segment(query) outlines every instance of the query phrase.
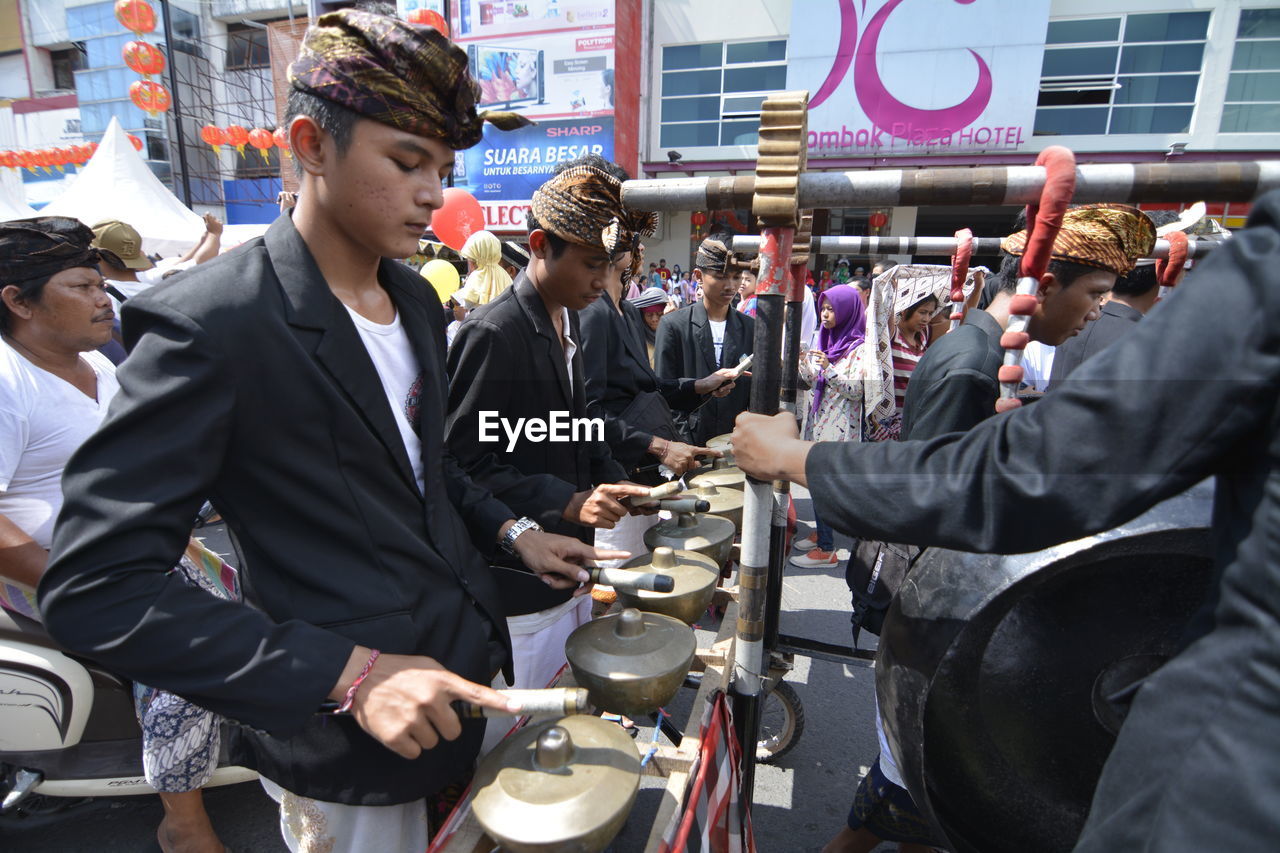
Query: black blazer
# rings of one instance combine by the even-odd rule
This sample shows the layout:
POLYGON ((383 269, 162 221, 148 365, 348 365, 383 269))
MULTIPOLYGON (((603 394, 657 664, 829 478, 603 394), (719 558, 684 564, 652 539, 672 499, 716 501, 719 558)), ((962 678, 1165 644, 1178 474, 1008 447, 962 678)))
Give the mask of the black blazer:
MULTIPOLYGON (((655 372, 664 379, 683 377, 703 377, 723 367, 735 367, 742 356, 753 352, 755 319, 733 308, 728 312, 720 362, 716 361, 713 335, 705 307, 700 301, 662 317, 657 333, 655 347, 655 372)), ((702 445, 710 438, 732 431, 736 416, 748 408, 750 395, 750 377, 742 377, 730 394, 723 398, 703 397, 693 409, 673 412, 676 421, 695 444, 702 445)))
MULTIPOLYGON (((449 405, 446 432, 449 448, 475 482, 489 489, 517 514, 531 516, 548 530, 592 542, 593 529, 565 521, 561 514, 574 493, 627 478, 625 470, 613 459, 604 440, 565 442, 519 440, 512 451, 507 451, 508 437, 501 427, 488 433, 501 436, 498 442, 480 442, 480 412, 493 412, 511 422, 531 418, 549 420, 552 411, 564 413, 567 418, 587 417, 581 334, 576 311, 569 312, 569 336, 580 346, 572 361, 573 376, 572 391, 560 341, 541 297, 522 271, 512 286, 493 301, 473 311, 461 326, 448 353, 449 405)), ((550 589, 509 556, 497 559, 504 608, 507 616, 537 612, 567 600, 572 592, 550 589)))
MULTIPOLYGON (((698 403, 699 397, 693 389, 695 379, 661 380, 650 366, 640 312, 628 301, 622 299, 620 314, 611 296, 607 292, 580 313, 584 368, 588 414, 606 419, 606 439, 613 451, 613 456, 629 471, 642 464, 657 463, 646 451, 654 434, 627 423, 622 414, 639 394, 657 391, 672 409, 690 408, 698 403)), ((661 437, 683 439, 673 421, 671 425, 672 435, 661 437)))
POLYGON ((434 293, 407 267, 385 260, 378 271, 418 356, 423 382, 417 405, 425 486, 421 495, 379 377, 350 317, 329 288, 289 216, 281 216, 264 236, 130 300, 122 312, 129 357, 118 373, 121 388, 101 429, 82 446, 65 471, 65 504, 39 591, 46 626, 60 643, 140 682, 170 690, 232 719, 273 733, 245 733, 246 760, 289 791, 322 800, 371 805, 402 803, 424 796, 466 773, 477 751, 484 726, 467 724, 463 736, 406 761, 368 736, 350 718, 316 715, 357 642, 391 653, 427 654, 466 678, 487 684, 509 653, 498 590, 482 550, 492 550, 499 527, 513 513, 467 477, 444 450, 445 350, 434 293), (195 513, 207 497, 220 509, 239 545, 247 605, 218 600, 169 572, 184 549, 195 513))
POLYGON ((1052 366, 1048 390, 1056 390, 1081 363, 1134 332, 1136 323, 1143 319, 1143 314, 1131 306, 1113 300, 1102 306, 1100 316, 1078 334, 1057 347, 1052 366))

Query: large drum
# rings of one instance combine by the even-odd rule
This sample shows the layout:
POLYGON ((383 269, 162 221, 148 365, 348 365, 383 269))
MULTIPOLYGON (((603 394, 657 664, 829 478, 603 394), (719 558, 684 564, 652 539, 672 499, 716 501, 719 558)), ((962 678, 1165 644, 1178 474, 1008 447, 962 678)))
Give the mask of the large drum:
POLYGON ((1070 851, 1082 829, 1098 779, 1133 694, 1142 680, 1180 649, 1189 621, 1205 601, 1213 581, 1208 531, 1213 488, 1203 484, 1114 530, 1032 554, 1008 556, 967 554, 937 548, 926 551, 903 584, 888 613, 879 648, 877 688, 889 742, 914 800, 959 852, 994 853, 1070 851))

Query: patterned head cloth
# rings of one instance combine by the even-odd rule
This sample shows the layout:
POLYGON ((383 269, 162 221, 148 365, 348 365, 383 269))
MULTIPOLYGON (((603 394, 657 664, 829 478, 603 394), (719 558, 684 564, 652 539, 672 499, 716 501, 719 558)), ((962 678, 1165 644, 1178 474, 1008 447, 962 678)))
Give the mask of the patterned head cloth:
MULTIPOLYGON (((1122 277, 1134 268, 1136 259, 1150 254, 1154 247, 1156 236, 1154 225, 1146 215, 1134 207, 1118 204, 1091 204, 1069 209, 1064 215, 1062 228, 1055 239, 1051 255, 1052 259, 1080 264, 1108 271, 1122 277)), ((1010 255, 1020 256, 1025 252, 1028 234, 1025 230, 1009 236, 1001 243, 1001 248, 1010 255)))
POLYGON ((719 235, 706 237, 700 244, 695 257, 694 268, 715 274, 724 275, 734 271, 734 263, 733 254, 728 243, 719 235))
POLYGON ((469 75, 467 54, 432 27, 411 25, 396 18, 349 9, 320 16, 307 32, 298 57, 289 67, 288 78, 295 89, 336 103, 367 118, 416 135, 440 139, 456 151, 468 148, 480 141, 486 120, 503 130, 511 130, 531 123, 515 113, 476 112, 480 89, 469 75))
POLYGON ((616 177, 594 166, 580 165, 568 168, 551 178, 534 192, 531 204, 533 215, 546 231, 572 243, 592 248, 603 248, 612 259, 629 252, 632 256, 631 266, 627 273, 628 279, 636 274, 642 262, 641 236, 650 236, 657 228, 657 215, 651 212, 627 209, 621 201, 621 183, 616 177))
POLYGON ((78 267, 97 268, 99 251, 91 246, 95 234, 79 220, 65 217, 46 216, 0 223, 0 287, 48 279, 62 271, 78 267))

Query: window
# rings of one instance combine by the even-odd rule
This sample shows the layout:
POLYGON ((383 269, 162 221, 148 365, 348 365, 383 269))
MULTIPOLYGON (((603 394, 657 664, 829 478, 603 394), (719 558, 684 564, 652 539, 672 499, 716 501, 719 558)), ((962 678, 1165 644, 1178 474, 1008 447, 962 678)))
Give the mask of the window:
POLYGON ((764 41, 670 46, 663 48, 660 113, 660 144, 665 148, 753 145, 757 143, 760 109, 766 95, 786 87, 786 39, 764 41))
POLYGON ((1222 133, 1280 133, 1280 9, 1244 9, 1241 13, 1220 128, 1222 133))
POLYGON ((242 24, 228 24, 228 36, 226 62, 226 70, 269 67, 270 61, 267 34, 265 29, 242 24))
POLYGON ((85 48, 84 43, 76 43, 69 49, 50 51, 54 85, 54 89, 65 90, 76 90, 75 72, 87 67, 85 48))
POLYGON ((1048 28, 1035 127, 1035 135, 1066 135, 1180 133, 1189 131, 1194 110, 1209 23, 1210 12, 1181 12, 1177 13, 1137 14, 1097 19, 1051 21, 1048 28))
POLYGON ((171 26, 173 38, 173 49, 197 56, 204 56, 201 44, 200 18, 170 3, 166 6, 171 16, 171 26))

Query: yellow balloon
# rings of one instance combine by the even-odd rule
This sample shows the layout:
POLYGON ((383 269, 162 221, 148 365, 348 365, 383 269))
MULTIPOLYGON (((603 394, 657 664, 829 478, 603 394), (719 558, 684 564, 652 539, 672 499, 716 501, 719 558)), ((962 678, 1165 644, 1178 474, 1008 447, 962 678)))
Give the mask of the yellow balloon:
POLYGON ((460 289, 460 276, 455 266, 447 261, 440 259, 433 259, 423 266, 420 273, 432 286, 441 300, 442 305, 447 303, 453 293, 460 289))

